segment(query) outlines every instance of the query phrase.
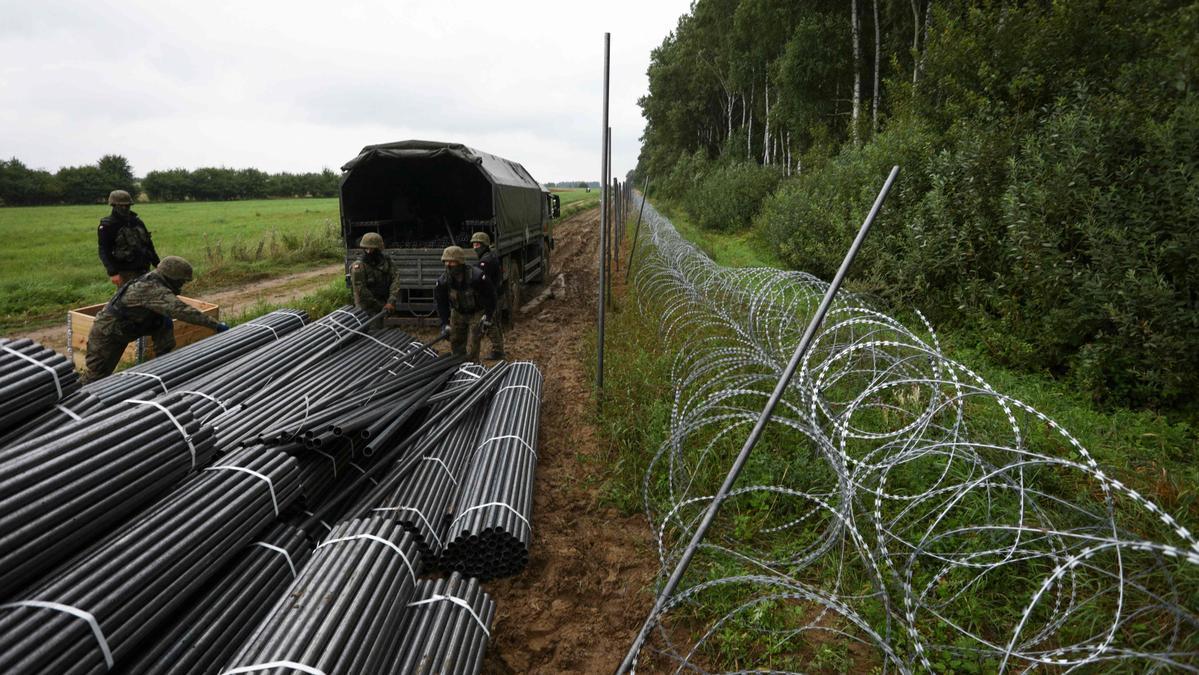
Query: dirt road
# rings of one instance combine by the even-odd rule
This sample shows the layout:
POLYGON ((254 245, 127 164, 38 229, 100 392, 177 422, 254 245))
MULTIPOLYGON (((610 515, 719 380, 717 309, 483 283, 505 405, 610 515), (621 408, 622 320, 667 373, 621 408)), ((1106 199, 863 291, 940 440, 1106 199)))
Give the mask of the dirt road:
POLYGON ((505 339, 509 359, 536 361, 544 376, 530 567, 514 578, 486 583, 498 606, 484 673, 604 673, 614 671, 653 601, 645 591, 657 570, 649 528, 641 516, 625 517, 614 509, 598 506, 597 476, 607 463, 590 420, 589 387, 581 352, 585 335, 595 322, 598 248, 598 209, 590 209, 555 226, 556 247, 551 257, 551 277, 565 273, 567 296, 548 300, 520 319, 505 339))

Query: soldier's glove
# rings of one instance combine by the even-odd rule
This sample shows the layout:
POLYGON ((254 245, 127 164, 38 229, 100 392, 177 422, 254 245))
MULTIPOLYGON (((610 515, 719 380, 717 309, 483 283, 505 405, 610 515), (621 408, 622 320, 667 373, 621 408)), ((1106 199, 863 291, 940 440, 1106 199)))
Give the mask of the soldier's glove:
POLYGON ((215 329, 217 333, 221 333, 226 331, 230 329, 230 328, 226 323, 222 322, 217 325, 215 329))
POLYGON ((448 324, 444 324, 446 325, 442 325, 439 338, 445 338, 449 336, 450 332, 450 328, 448 324))
POLYGON ((394 313, 396 309, 395 305, 391 303, 388 303, 383 306, 383 309, 389 313, 389 314, 394 313))
POLYGON ((481 319, 479 325, 481 329, 486 330, 490 328, 492 324, 492 322, 488 316, 484 315, 481 319))

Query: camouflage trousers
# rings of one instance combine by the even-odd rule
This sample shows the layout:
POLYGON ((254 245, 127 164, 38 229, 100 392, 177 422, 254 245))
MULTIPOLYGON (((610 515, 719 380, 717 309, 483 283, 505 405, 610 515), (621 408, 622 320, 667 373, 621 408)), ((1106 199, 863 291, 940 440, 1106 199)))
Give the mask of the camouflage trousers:
MULTIPOLYGON (((128 331, 118 322, 101 317, 94 323, 88 336, 86 360, 86 369, 82 379, 85 384, 111 374, 119 363, 124 352, 130 343, 145 335, 136 331, 128 331)), ((162 325, 148 334, 153 342, 155 356, 165 355, 176 346, 172 321, 165 316, 162 325)))
POLYGON ((482 333, 479 323, 483 315, 481 311, 465 313, 452 308, 450 316, 450 333, 449 338, 453 355, 465 355, 469 361, 478 363, 482 333))
POLYGON ((504 354, 503 331, 501 326, 501 322, 498 317, 493 317, 491 325, 486 331, 492 347, 493 353, 504 354))
MULTIPOLYGON (((367 292, 363 292, 362 296, 358 300, 357 307, 372 316, 384 311, 384 303, 378 301, 367 292)), ((374 330, 381 329, 383 325, 383 316, 369 323, 365 326, 370 330, 374 330)))

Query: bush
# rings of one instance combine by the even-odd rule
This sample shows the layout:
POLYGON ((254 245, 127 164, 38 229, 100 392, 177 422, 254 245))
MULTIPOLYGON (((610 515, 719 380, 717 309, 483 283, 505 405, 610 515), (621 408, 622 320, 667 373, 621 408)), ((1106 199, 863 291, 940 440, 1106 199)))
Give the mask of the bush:
POLYGON ((729 232, 748 228, 763 201, 775 188, 782 174, 777 168, 760 166, 751 162, 735 162, 709 171, 687 195, 686 208, 699 226, 706 229, 729 232))
POLYGON ((1193 396, 1199 385, 1199 176, 1195 171, 1199 154, 1199 102, 1192 97, 1159 122, 1147 117, 1136 102, 1116 96, 1083 96, 1057 105, 1041 128, 1024 139, 1002 200, 1007 232, 1004 248, 1006 269, 987 295, 990 313, 1001 317, 1005 341, 995 351, 1020 366, 1072 373, 1095 397, 1145 405, 1175 404, 1193 396), (1002 347, 1008 340, 1035 345, 1033 350, 1017 352, 1002 347))

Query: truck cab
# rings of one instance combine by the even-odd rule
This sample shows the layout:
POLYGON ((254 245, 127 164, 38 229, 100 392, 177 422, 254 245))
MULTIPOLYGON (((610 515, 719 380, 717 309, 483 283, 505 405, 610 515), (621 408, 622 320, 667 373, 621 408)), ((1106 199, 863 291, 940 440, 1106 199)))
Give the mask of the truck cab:
POLYGON ((514 310, 524 284, 543 282, 548 272, 548 256, 552 243, 548 223, 560 212, 554 196, 543 189, 521 164, 459 144, 411 140, 368 146, 343 166, 339 192, 341 227, 346 247, 346 281, 349 285, 349 266, 364 255, 358 243, 367 232, 378 232, 384 239, 385 253, 399 271, 402 288, 396 312, 413 316, 435 315, 433 288, 443 269, 440 257, 444 248, 454 244, 471 251, 470 238, 476 232, 487 232, 501 261, 508 290, 501 303, 514 310))

